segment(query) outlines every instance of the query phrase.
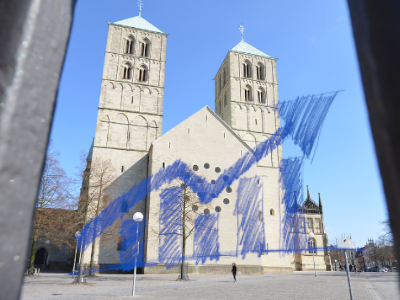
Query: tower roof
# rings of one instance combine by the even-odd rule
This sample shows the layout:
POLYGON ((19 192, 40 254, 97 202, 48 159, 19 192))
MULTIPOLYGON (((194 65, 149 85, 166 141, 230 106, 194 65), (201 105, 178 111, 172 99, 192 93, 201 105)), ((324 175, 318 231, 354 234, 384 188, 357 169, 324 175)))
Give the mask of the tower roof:
POLYGON ((242 40, 242 41, 237 44, 234 48, 230 49, 230 51, 235 52, 246 54, 254 55, 272 59, 277 59, 270 56, 254 47, 242 40))
POLYGON ((110 23, 110 24, 134 28, 150 32, 165 34, 165 33, 160 30, 149 22, 140 16, 136 16, 136 17, 125 19, 114 23, 110 23))

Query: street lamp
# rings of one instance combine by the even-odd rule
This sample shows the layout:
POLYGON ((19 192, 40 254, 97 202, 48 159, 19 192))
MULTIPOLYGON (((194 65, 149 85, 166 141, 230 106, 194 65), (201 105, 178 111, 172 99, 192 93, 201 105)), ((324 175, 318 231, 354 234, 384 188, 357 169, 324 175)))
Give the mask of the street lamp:
POLYGON ((309 234, 309 238, 311 243, 313 256, 314 269, 315 273, 315 278, 316 276, 316 271, 315 258, 314 253, 315 251, 314 246, 315 246, 314 241, 314 236, 315 236, 313 232, 310 232, 309 234))
POLYGON ((335 258, 335 271, 337 271, 337 260, 335 258))
MULTIPOLYGON (((77 276, 75 278, 73 282, 74 283, 78 283, 78 284, 82 283, 86 283, 86 279, 83 278, 82 260, 83 244, 84 239, 83 238, 80 242, 81 246, 80 244, 79 262, 79 272, 77 276)), ((81 232, 77 232, 75 235, 77 238, 78 239, 77 243, 78 245, 79 240, 81 237, 81 232)))
MULTIPOLYGON (((72 274, 73 278, 75 274, 76 260, 77 250, 78 242, 76 242, 75 252, 74 259, 73 269, 72 273, 73 275, 72 274)), ((79 231, 75 233, 76 240, 77 238, 78 240, 80 236, 80 232, 79 231)))
POLYGON ((133 219, 136 224, 137 238, 137 244, 138 254, 135 258, 134 274, 133 283, 132 296, 136 295, 135 294, 136 272, 137 266, 137 258, 140 253, 139 245, 140 247, 139 241, 139 237, 138 233, 139 223, 143 221, 143 214, 139 212, 137 212, 133 215, 133 219))

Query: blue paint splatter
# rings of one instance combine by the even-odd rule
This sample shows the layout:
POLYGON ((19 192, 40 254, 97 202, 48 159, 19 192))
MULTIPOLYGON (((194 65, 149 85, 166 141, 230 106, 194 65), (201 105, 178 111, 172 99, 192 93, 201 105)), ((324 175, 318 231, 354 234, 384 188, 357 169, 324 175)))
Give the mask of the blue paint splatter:
MULTIPOLYGON (((238 218, 238 247, 242 247, 240 253, 244 259, 248 252, 256 252, 259 256, 263 252, 300 252, 308 250, 304 229, 300 226, 303 215, 297 210, 302 194, 302 177, 301 172, 304 159, 309 159, 314 148, 314 158, 319 136, 328 111, 338 92, 302 97, 292 101, 283 102, 278 110, 285 125, 281 130, 280 128, 267 140, 248 152, 220 175, 214 184, 209 183, 206 179, 192 172, 186 163, 180 160, 154 174, 135 185, 126 193, 116 199, 94 219, 90 220, 84 227, 78 242, 86 249, 105 229, 113 224, 115 220, 122 219, 126 212, 150 193, 159 190, 161 186, 170 184, 174 179, 179 179, 197 195, 200 202, 207 204, 217 197, 234 182, 239 179, 238 197, 235 209, 235 214, 238 218), (280 171, 280 183, 285 193, 281 201, 285 208, 283 213, 281 231, 281 244, 280 249, 271 249, 265 244, 264 221, 262 209, 262 196, 259 196, 261 187, 255 185, 256 178, 240 179, 242 175, 263 158, 279 146, 288 138, 292 138, 295 144, 300 147, 304 157, 285 160, 281 160, 280 171)), ((177 234, 173 234, 169 231, 179 231, 181 224, 179 214, 181 210, 178 200, 181 196, 182 190, 178 188, 170 188, 161 192, 159 253, 158 262, 144 262, 142 250, 138 257, 140 266, 159 263, 164 263, 168 267, 176 266, 181 261, 181 237, 177 234)), ((218 260, 220 256, 218 238, 218 214, 200 216, 195 220, 194 247, 194 257, 197 263, 203 263, 208 259, 218 260)), ((135 251, 135 241, 139 237, 125 233, 134 225, 130 222, 123 222, 121 233, 124 237, 125 246, 127 250, 122 252, 121 264, 110 266, 106 268, 125 269, 132 268, 134 255, 128 256, 135 251)))

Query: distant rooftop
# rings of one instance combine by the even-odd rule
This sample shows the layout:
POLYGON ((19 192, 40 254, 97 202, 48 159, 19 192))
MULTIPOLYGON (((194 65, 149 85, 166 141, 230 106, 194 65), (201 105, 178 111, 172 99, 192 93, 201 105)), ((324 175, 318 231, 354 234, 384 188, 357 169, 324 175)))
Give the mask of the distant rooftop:
POLYGON ((140 16, 137 16, 132 18, 122 20, 114 23, 109 23, 112 24, 127 27, 134 28, 155 33, 166 34, 160 30, 156 27, 140 16))
POLYGON ((237 44, 234 48, 230 49, 230 51, 235 52, 246 54, 254 55, 258 56, 273 59, 277 59, 275 58, 274 58, 261 51, 247 43, 242 40, 242 41, 237 44))

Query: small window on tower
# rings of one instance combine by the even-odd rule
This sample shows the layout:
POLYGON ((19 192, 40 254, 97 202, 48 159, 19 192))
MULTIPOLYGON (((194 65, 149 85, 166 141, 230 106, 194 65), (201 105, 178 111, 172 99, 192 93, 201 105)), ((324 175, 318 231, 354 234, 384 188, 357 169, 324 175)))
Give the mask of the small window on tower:
POLYGON ((224 98, 224 108, 227 104, 227 95, 225 91, 224 98))
POLYGON ((139 76, 138 80, 142 82, 147 81, 147 75, 148 77, 147 70, 146 66, 142 65, 139 69, 139 76))
POLYGON ((257 92, 258 101, 259 103, 263 103, 267 102, 265 100, 265 93, 264 89, 260 87, 257 92))
POLYGON ((131 79, 132 69, 130 64, 128 63, 123 66, 123 79, 131 79))
POLYGON ((243 77, 250 78, 251 78, 251 64, 247 59, 243 64, 243 77))
POLYGON ((257 72, 257 79, 260 80, 264 80, 264 69, 263 64, 259 63, 256 68, 257 72))
POLYGON ((150 41, 148 39, 144 39, 141 43, 140 41, 140 56, 149 57, 150 55, 149 56, 150 50, 150 41))
POLYGON ((224 86, 227 80, 226 74, 226 70, 224 67, 223 76, 223 78, 224 86))
POLYGON ((252 96, 251 93, 251 88, 250 86, 246 86, 244 91, 245 101, 252 101, 251 96, 252 96))
POLYGON ((124 50, 125 54, 133 54, 134 52, 134 39, 131 35, 126 41, 125 48, 124 50))

